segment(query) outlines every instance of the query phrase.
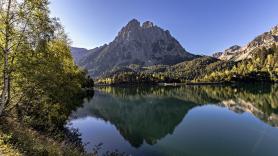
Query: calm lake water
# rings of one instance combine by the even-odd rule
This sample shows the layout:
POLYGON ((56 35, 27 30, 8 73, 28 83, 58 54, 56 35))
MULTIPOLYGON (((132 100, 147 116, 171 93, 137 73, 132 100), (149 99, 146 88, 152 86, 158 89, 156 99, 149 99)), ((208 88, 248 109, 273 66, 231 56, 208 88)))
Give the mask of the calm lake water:
POLYGON ((170 87, 104 87, 96 88, 95 94, 93 98, 89 100, 85 99, 83 106, 74 112, 69 119, 67 127, 78 129, 85 147, 88 152, 92 151, 95 145, 102 143, 102 150, 117 150, 135 156, 226 156, 278 156, 278 85, 255 84, 253 85, 217 86, 192 86, 170 87))

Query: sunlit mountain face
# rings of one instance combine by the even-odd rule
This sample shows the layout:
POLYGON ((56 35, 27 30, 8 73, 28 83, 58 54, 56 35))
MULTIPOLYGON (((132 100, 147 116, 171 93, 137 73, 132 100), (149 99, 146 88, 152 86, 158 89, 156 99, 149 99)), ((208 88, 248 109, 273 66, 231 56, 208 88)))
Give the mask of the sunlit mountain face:
POLYGON ((72 55, 78 65, 88 70, 90 76, 95 77, 99 77, 103 76, 120 69, 124 69, 134 65, 142 67, 152 66, 157 65, 171 65, 179 63, 188 60, 190 60, 199 57, 186 51, 178 41, 171 35, 169 30, 165 30, 156 25, 153 22, 147 21, 141 24, 138 20, 134 19, 130 21, 123 27, 113 41, 109 43, 99 47, 89 50, 85 50, 81 48, 71 48, 72 55))

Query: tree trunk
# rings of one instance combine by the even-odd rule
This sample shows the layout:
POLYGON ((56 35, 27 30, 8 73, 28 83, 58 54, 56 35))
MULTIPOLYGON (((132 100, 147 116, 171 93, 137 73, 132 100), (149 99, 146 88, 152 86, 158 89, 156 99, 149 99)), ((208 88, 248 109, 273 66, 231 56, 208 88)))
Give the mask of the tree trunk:
POLYGON ((5 47, 3 51, 4 55, 3 80, 3 87, 0 104, 0 116, 1 116, 6 105, 8 101, 9 89, 9 50, 10 26, 10 16, 11 0, 9 0, 6 14, 5 29, 5 47))
POLYGON ((3 70, 4 78, 4 84, 2 92, 1 102, 0 109, 0 115, 1 115, 7 102, 8 94, 9 94, 8 92, 9 84, 9 80, 8 76, 9 78, 8 67, 8 54, 6 50, 4 52, 4 72, 3 70))

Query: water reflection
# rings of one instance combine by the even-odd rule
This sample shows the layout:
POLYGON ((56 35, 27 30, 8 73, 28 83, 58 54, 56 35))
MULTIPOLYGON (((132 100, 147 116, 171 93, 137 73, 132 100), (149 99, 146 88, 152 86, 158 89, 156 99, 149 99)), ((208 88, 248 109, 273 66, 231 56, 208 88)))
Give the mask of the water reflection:
MULTIPOLYGON (((270 156, 278 151, 273 145, 278 143, 278 131, 274 127, 278 127, 278 85, 267 85, 263 84, 249 85, 240 84, 232 86, 191 86, 169 87, 98 87, 93 99, 84 101, 84 106, 73 113, 70 119, 71 126, 81 129, 82 139, 95 144, 99 141, 108 144, 107 149, 116 148, 135 155, 182 155, 186 154, 193 155, 201 155, 205 154, 209 155, 257 155, 251 152, 256 151, 257 154, 266 154, 266 148, 270 156), (241 150, 237 154, 234 150, 241 150)), ((90 145, 88 149, 90 152, 90 145)))

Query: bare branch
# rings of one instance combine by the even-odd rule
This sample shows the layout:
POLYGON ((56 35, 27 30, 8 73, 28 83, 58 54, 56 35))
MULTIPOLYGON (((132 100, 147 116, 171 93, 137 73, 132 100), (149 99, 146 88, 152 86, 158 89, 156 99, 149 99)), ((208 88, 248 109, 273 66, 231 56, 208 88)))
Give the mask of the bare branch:
POLYGON ((4 35, 5 35, 5 33, 3 29, 0 29, 0 33, 4 35))
POLYGON ((26 31, 27 25, 29 21, 29 20, 28 18, 23 29, 21 33, 20 34, 19 40, 18 40, 17 44, 13 44, 10 48, 9 46, 9 50, 15 46, 16 46, 15 51, 17 51, 19 46, 21 45, 21 40, 23 39, 24 35, 24 34, 26 31))
MULTIPOLYGON (((9 50, 14 47, 16 46, 15 51, 17 51, 19 46, 21 45, 21 40, 23 39, 24 35, 24 34, 26 31, 27 26, 29 22, 29 19, 31 18, 26 18, 31 14, 31 10, 33 9, 30 9, 26 14, 24 20, 26 20, 26 21, 22 30, 20 33, 20 36, 17 43, 13 44, 10 48, 9 46, 9 50)), ((25 4, 24 2, 23 7, 25 7, 26 2, 25 4)))

